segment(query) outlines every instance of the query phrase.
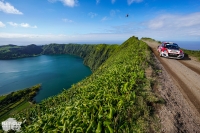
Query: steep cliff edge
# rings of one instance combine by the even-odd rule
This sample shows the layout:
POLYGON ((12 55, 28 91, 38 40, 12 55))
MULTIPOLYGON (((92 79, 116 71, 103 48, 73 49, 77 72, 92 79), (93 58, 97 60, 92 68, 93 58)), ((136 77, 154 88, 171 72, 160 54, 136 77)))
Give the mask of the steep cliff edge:
POLYGON ((43 46, 43 50, 42 54, 46 55, 51 54, 69 54, 78 56, 83 58, 84 60, 84 64, 88 66, 89 66, 92 71, 96 70, 103 62, 109 58, 117 47, 119 47, 119 45, 111 45, 103 44, 93 45, 83 44, 85 45, 77 44, 48 44, 50 45, 45 45, 43 46))

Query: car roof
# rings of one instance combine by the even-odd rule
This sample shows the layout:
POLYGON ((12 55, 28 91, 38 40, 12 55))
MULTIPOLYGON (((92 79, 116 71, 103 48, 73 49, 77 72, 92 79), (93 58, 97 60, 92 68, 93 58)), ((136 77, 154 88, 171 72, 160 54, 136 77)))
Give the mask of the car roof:
POLYGON ((174 42, 161 42, 164 44, 174 44, 174 42))
POLYGON ((173 42, 162 42, 162 44, 166 44, 177 45, 177 46, 179 45, 173 42))

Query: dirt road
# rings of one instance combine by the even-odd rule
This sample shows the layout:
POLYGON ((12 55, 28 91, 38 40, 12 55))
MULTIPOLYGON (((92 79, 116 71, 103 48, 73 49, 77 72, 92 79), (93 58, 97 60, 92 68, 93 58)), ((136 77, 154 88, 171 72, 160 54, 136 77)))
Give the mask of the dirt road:
POLYGON ((165 99, 166 105, 161 108, 159 112, 159 116, 161 120, 162 132, 189 132, 200 133, 200 63, 194 59, 186 58, 184 60, 168 59, 163 57, 159 57, 159 55, 156 49, 159 44, 154 41, 145 41, 151 48, 155 56, 158 65, 162 71, 159 76, 159 83, 157 87, 161 96, 165 99))

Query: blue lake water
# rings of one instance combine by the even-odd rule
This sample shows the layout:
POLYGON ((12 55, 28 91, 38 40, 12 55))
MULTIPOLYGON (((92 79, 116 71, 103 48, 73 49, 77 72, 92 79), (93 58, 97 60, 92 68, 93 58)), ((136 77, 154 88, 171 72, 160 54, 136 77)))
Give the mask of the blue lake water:
POLYGON ((83 79, 91 74, 91 70, 87 66, 83 65, 83 59, 80 58, 76 56, 68 55, 41 55, 43 56, 24 58, 12 60, 0 60, 0 95, 6 94, 11 92, 33 86, 34 85, 40 83, 42 84, 42 88, 39 92, 39 93, 35 98, 36 102, 40 102, 42 100, 59 93, 63 90, 63 88, 67 89, 71 87, 71 85, 83 79))

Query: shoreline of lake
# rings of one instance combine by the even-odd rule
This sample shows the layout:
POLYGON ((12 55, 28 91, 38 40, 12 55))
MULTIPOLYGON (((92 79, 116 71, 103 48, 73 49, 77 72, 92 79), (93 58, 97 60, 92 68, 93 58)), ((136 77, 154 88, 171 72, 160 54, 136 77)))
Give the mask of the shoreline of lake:
POLYGON ((1 64, 0 77, 4 80, 0 81, 0 95, 8 94, 10 92, 18 90, 32 86, 38 83, 42 83, 42 88, 36 97, 36 102, 39 102, 51 96, 55 95, 59 93, 63 90, 63 88, 67 89, 71 87, 71 85, 83 79, 91 74, 91 69, 83 64, 83 59, 79 57, 72 55, 42 55, 34 58, 30 57, 17 59, 18 60, 0 60, 1 64), (14 65, 10 62, 12 62, 17 66, 11 66, 14 65))

